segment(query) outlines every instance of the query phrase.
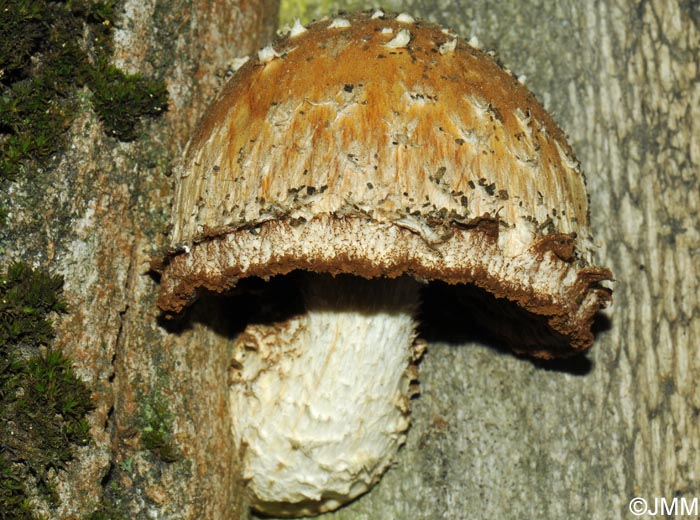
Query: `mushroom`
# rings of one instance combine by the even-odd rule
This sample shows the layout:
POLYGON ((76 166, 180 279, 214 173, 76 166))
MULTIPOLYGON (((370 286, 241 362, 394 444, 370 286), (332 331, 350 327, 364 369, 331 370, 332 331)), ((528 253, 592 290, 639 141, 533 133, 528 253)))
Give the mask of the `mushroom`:
POLYGON ((207 111, 186 150, 176 192, 170 250, 161 261, 160 309, 175 314, 191 304, 202 289, 224 293, 248 277, 268 278, 298 270, 303 311, 277 320, 250 324, 235 340, 230 382, 230 409, 252 506, 265 514, 302 515, 332 510, 368 490, 392 463, 408 429, 409 398, 415 390, 416 362, 422 350, 415 331, 421 284, 434 280, 474 285, 513 303, 544 322, 549 333, 533 343, 523 336, 515 349, 543 358, 580 353, 592 344, 591 324, 595 313, 609 302, 611 291, 601 283, 612 278, 609 270, 594 265, 584 178, 566 138, 532 94, 490 56, 438 26, 403 15, 366 11, 299 27, 243 64, 207 111))

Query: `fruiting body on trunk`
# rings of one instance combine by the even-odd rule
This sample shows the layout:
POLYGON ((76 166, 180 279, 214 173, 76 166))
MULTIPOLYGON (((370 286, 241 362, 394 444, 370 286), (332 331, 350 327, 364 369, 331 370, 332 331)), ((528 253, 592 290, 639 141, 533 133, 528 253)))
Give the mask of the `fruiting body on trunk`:
POLYGON ((178 312, 194 301, 200 289, 225 292, 247 277, 267 278, 297 270, 326 274, 310 280, 305 296, 308 313, 278 323, 250 324, 238 340, 232 370, 231 411, 254 503, 262 511, 295 514, 332 509, 367 489, 387 467, 402 441, 407 421, 395 389, 407 385, 414 325, 411 316, 418 297, 406 278, 473 284, 519 306, 545 324, 535 337, 519 336, 516 349, 542 358, 580 353, 592 344, 591 324, 595 313, 609 302, 611 291, 601 284, 612 276, 608 269, 594 265, 584 178, 562 131, 521 83, 485 53, 442 28, 410 17, 369 11, 292 27, 288 35, 243 63, 209 109, 189 145, 178 180, 170 250, 157 268, 162 272, 159 305, 164 311, 178 312), (352 283, 333 281, 328 274, 403 279, 352 283), (367 362, 391 374, 390 383, 368 372, 367 362), (376 399, 373 382, 389 389, 389 395, 376 399), (366 398, 379 407, 370 414, 366 398))

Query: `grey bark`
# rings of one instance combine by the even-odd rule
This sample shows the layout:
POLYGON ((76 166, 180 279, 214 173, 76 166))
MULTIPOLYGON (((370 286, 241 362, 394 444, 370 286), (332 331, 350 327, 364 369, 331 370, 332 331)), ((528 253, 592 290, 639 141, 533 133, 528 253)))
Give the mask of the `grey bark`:
POLYGON ((584 362, 543 367, 478 343, 432 343, 421 366, 422 396, 414 402, 413 426, 396 468, 388 473, 377 488, 347 508, 329 517, 347 519, 398 518, 634 518, 628 508, 632 497, 644 498, 653 512, 656 498, 692 500, 700 495, 700 358, 697 338, 700 331, 700 82, 697 57, 700 53, 700 8, 695 1, 536 1, 501 2, 391 2, 391 9, 405 11, 451 26, 463 37, 476 36, 485 49, 496 49, 505 64, 520 75, 567 132, 588 177, 593 233, 599 243, 601 264, 611 267, 616 277, 614 304, 600 324, 597 341, 584 362))
MULTIPOLYGON (((451 26, 463 37, 477 36, 484 48, 497 49, 503 62, 520 75, 568 133, 589 181, 593 233, 600 245, 600 261, 616 273, 615 304, 601 322, 596 343, 586 358, 573 364, 538 365, 478 341, 433 341, 421 365, 422 396, 413 403, 413 426, 396 465, 372 492, 327 518, 358 519, 393 518, 631 518, 628 502, 637 495, 654 507, 654 497, 700 498, 700 358, 697 339, 700 335, 700 84, 697 57, 700 53, 700 7, 690 1, 588 1, 424 2, 391 2, 387 6, 451 26)), ((105 141, 92 114, 83 114, 72 127, 75 145, 41 184, 14 186, 11 221, 18 240, 3 255, 25 257, 59 266, 66 279, 71 312, 61 323, 60 345, 73 357, 81 377, 94 387, 98 408, 92 419, 94 441, 58 481, 63 504, 59 517, 89 513, 104 495, 138 519, 155 512, 166 518, 235 518, 243 510, 235 469, 220 453, 229 453, 225 399, 217 380, 224 377, 227 338, 225 329, 195 316, 184 331, 161 326, 155 306, 156 282, 146 275, 149 259, 163 244, 173 178, 166 176, 198 114, 220 81, 216 76, 242 48, 249 52, 264 41, 275 18, 244 9, 236 15, 231 3, 178 1, 169 4, 135 0, 128 2, 123 33, 137 35, 119 45, 118 60, 129 69, 161 72, 169 77, 172 106, 165 121, 153 123, 148 137, 127 146, 105 141), (159 402, 166 403, 174 442, 183 458, 171 464, 156 460, 141 445, 143 421, 159 402), (34 214, 36 203, 51 211, 34 214)))

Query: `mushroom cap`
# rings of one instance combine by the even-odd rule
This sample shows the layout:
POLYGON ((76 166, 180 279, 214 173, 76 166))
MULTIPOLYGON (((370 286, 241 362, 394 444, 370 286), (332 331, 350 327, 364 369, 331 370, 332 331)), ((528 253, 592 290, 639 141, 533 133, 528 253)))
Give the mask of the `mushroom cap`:
POLYGON ((566 138, 534 96, 493 58, 439 26, 400 15, 374 15, 369 11, 316 22, 304 29, 296 26, 288 35, 244 63, 210 106, 187 148, 179 176, 169 250, 157 268, 162 272, 159 305, 164 311, 178 312, 194 300, 200 287, 219 292, 233 288, 241 277, 259 276, 264 278, 298 269, 317 272, 350 273, 365 277, 410 275, 421 279, 474 284, 545 319, 550 335, 529 352, 544 357, 583 350, 592 344, 592 316, 610 300, 610 291, 599 283, 612 278, 610 271, 593 265, 585 180, 566 138))

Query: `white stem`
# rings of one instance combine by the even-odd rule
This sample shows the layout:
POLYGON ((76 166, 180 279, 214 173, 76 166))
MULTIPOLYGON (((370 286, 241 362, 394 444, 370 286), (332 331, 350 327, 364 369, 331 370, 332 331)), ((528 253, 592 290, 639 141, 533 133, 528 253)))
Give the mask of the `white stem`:
POLYGON ((244 478, 248 480, 253 507, 268 514, 297 516, 332 510, 368 490, 391 464, 407 430, 411 381, 416 377, 414 362, 420 354, 414 346, 415 332, 414 314, 419 300, 419 283, 407 278, 366 280, 354 277, 309 274, 304 277, 303 295, 306 312, 279 323, 249 325, 236 341, 232 373, 231 402, 234 439, 241 448, 244 478))

